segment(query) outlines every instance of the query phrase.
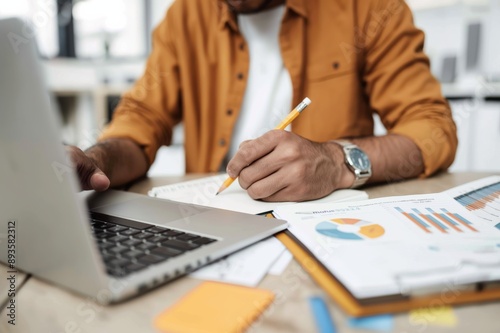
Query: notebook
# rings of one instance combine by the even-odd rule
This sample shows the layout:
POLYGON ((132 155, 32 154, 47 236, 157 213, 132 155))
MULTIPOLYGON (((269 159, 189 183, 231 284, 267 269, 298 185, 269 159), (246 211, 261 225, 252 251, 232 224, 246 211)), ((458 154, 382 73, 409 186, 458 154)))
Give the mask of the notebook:
MULTIPOLYGON (((266 202, 259 200, 253 200, 239 184, 237 181, 223 192, 216 196, 216 194, 220 186, 228 177, 225 173, 220 175, 206 177, 190 181, 169 185, 152 188, 148 193, 149 196, 181 202, 194 204, 252 214, 258 214, 270 211, 281 205, 291 204, 288 202, 266 202)), ((356 190, 346 189, 337 191, 323 198, 313 201, 316 202, 334 202, 364 200, 368 198, 367 192, 356 190)))

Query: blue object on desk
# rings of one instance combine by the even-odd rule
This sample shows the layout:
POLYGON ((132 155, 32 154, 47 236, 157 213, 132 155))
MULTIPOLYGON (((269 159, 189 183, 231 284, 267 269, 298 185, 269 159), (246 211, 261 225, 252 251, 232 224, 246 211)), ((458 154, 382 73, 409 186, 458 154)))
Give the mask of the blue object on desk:
POLYGON ((351 328, 358 328, 382 332, 392 332, 394 325, 394 319, 392 315, 379 315, 375 316, 356 318, 350 318, 348 322, 351 328))
POLYGON ((323 298, 317 296, 309 298, 309 301, 318 329, 320 333, 335 333, 336 331, 334 324, 329 312, 328 307, 323 298))

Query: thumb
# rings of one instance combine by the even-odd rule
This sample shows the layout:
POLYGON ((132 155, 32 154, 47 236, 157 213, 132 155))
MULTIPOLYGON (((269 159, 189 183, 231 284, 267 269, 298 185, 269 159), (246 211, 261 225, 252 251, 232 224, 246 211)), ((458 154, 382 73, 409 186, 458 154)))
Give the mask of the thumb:
POLYGON ((78 147, 72 146, 66 146, 65 148, 70 160, 74 167, 78 176, 82 190, 90 190, 103 191, 110 187, 110 180, 98 166, 96 162, 83 153, 78 147))
POLYGON ((99 191, 104 191, 108 189, 110 185, 110 181, 108 177, 98 168, 96 167, 93 174, 91 175, 90 180, 90 187, 95 190, 101 192, 99 191))

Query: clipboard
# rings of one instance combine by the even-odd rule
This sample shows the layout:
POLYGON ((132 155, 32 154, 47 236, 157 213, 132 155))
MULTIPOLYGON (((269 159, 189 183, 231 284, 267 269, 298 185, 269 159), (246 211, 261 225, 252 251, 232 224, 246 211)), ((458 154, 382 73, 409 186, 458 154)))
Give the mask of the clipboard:
MULTIPOLYGON (((451 305, 456 305, 487 302, 496 300, 500 300, 500 286, 492 289, 483 288, 481 284, 477 284, 478 288, 474 291, 459 291, 445 290, 440 293, 432 294, 421 296, 409 296, 404 299, 381 301, 374 304, 363 304, 357 299, 304 247, 287 231, 275 235, 293 255, 295 259, 319 286, 349 315, 355 317, 369 316, 378 314, 404 312, 418 308, 435 307, 451 305)), ((272 214, 267 214, 266 217, 273 217, 272 214)))

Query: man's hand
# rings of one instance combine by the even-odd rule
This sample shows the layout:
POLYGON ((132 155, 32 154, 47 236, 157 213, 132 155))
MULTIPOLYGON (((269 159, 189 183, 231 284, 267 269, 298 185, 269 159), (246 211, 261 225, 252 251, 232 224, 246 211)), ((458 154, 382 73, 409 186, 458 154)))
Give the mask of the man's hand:
POLYGON ((83 190, 90 190, 103 191, 107 189, 111 186, 114 187, 124 185, 145 175, 148 169, 148 165, 146 157, 141 147, 132 140, 124 138, 111 138, 103 141, 100 141, 88 149, 84 152, 77 148, 72 146, 67 146, 67 152, 77 172, 83 190))
POLYGON ((78 175, 80 182, 82 190, 89 190, 104 191, 108 189, 110 185, 110 180, 105 174, 97 165, 95 161, 86 155, 83 151, 76 147, 72 146, 66 146, 66 150, 78 175))
POLYGON ((227 171, 231 178, 239 177, 239 182, 242 188, 246 189, 252 198, 267 201, 300 201, 311 200, 323 197, 337 189, 350 187, 354 180, 354 174, 350 172, 345 164, 342 149, 338 144, 332 142, 320 143, 309 141, 293 133, 281 130, 272 130, 256 139, 243 142, 238 151, 228 164, 227 171))

